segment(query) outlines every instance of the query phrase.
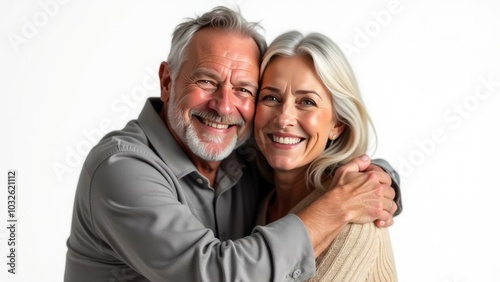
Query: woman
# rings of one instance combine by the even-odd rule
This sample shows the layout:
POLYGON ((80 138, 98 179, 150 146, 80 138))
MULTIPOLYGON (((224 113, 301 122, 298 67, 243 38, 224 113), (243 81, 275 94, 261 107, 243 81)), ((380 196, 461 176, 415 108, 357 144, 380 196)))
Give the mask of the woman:
MULTIPOLYGON (((360 97, 353 73, 345 57, 335 43, 323 35, 315 33, 305 36, 295 31, 284 34, 275 39, 264 56, 261 68, 261 89, 257 103, 254 130, 256 142, 271 168, 262 171, 272 171, 275 189, 265 200, 257 224, 267 224, 291 212, 296 212, 323 193, 330 186, 335 168, 362 154, 367 150, 369 117, 360 97)), ((330 247, 316 259, 317 271, 312 281, 395 281, 396 277, 393 257, 387 228, 378 228, 372 223, 367 224, 347 224, 340 232, 330 247)))

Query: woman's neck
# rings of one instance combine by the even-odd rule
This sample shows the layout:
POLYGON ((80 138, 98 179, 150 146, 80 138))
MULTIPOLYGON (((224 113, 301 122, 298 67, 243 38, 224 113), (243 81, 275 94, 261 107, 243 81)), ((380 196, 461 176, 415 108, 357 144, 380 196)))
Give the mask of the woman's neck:
POLYGON ((276 193, 274 198, 269 202, 267 217, 267 223, 272 222, 286 215, 289 211, 309 194, 313 190, 308 190, 306 184, 306 168, 302 169, 298 169, 291 171, 274 171, 274 181, 276 193))

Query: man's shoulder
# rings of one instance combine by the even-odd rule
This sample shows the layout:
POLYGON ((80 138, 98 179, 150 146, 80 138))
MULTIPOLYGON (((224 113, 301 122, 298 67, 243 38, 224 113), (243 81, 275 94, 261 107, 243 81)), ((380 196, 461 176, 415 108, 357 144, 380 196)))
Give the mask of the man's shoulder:
POLYGON ((154 152, 149 146, 147 136, 138 124, 137 121, 130 121, 125 128, 111 132, 104 136, 92 149, 89 153, 85 161, 85 166, 90 173, 96 170, 104 161, 117 154, 127 155, 131 157, 141 156, 147 158, 155 158, 156 154, 154 152))

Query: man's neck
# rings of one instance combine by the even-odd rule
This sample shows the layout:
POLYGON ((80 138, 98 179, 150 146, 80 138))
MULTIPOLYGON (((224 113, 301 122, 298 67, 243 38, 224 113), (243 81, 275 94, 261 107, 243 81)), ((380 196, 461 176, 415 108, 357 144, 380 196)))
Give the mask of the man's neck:
POLYGON ((221 162, 220 161, 216 162, 199 161, 199 158, 195 156, 193 157, 190 156, 190 158, 199 173, 208 179, 211 187, 215 187, 215 179, 217 171, 221 162))

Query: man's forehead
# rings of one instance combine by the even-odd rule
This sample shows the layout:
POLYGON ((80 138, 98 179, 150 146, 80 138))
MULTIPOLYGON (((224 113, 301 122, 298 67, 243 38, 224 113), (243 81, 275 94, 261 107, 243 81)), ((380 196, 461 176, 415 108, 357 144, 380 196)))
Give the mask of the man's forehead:
POLYGON ((228 68, 232 70, 236 70, 253 72, 258 71, 258 66, 257 62, 236 56, 231 56, 231 54, 226 54, 225 56, 209 55, 204 56, 202 53, 201 57, 196 60, 192 60, 196 67, 205 67, 224 68, 228 68))
POLYGON ((233 31, 228 31, 211 28, 206 28, 197 32, 194 36, 189 46, 188 55, 192 58, 201 61, 225 62, 225 64, 229 64, 237 66, 247 66, 259 65, 260 55, 258 47, 254 40, 250 37, 233 31))

